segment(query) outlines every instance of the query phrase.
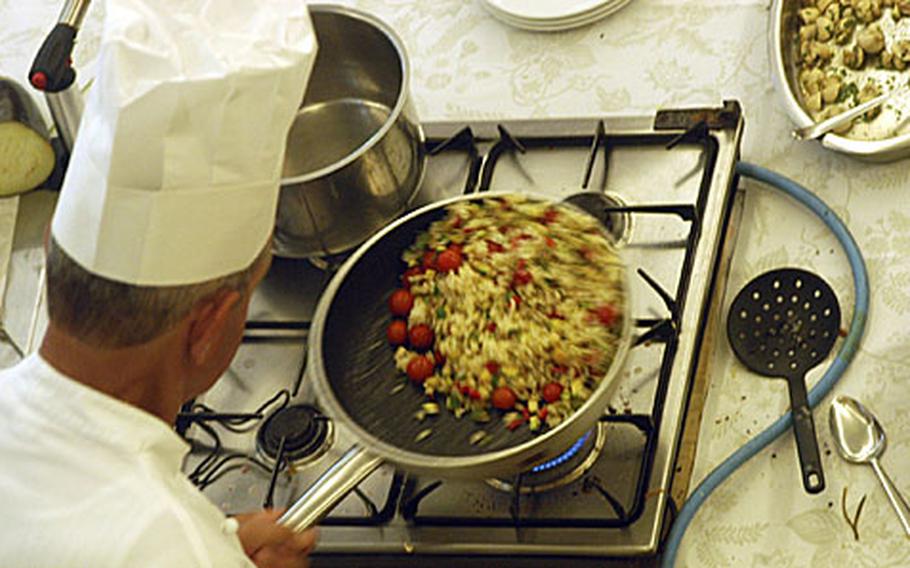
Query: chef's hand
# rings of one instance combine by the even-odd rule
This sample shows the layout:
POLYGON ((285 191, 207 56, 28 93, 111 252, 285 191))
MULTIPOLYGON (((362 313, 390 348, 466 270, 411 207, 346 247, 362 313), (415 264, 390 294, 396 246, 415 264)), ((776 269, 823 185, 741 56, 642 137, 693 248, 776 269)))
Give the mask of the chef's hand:
POLYGON ((307 556, 314 547, 317 536, 316 529, 311 529, 299 534, 284 526, 276 523, 283 511, 279 510, 265 510, 260 512, 235 516, 239 525, 237 533, 245 552, 258 568, 305 568, 309 566, 307 556))

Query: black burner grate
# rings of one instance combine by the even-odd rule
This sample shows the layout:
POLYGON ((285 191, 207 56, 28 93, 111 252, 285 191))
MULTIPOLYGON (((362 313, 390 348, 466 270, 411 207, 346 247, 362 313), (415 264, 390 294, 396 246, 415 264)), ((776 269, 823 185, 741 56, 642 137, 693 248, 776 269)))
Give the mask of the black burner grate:
POLYGON ((262 454, 272 460, 276 459, 282 439, 285 439, 284 450, 284 459, 293 462, 317 455, 325 448, 329 433, 329 421, 315 407, 305 404, 298 404, 280 409, 267 418, 258 431, 256 437, 257 447, 262 454))

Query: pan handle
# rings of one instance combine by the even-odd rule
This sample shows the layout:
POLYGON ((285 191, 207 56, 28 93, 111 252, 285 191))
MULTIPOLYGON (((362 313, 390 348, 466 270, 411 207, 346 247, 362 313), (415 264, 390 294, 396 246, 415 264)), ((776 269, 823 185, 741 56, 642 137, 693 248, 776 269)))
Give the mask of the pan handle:
POLYGON ((304 494, 278 519, 279 523, 289 527, 296 532, 301 532, 316 524, 337 505, 340 501, 362 481, 382 464, 383 459, 356 445, 351 448, 310 486, 304 494))

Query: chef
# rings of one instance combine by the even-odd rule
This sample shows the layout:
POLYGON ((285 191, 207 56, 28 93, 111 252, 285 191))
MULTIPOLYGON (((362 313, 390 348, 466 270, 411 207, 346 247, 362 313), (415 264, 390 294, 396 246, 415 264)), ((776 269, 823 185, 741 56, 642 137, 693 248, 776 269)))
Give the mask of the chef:
POLYGON ((200 493, 180 471, 188 446, 171 427, 182 403, 206 391, 227 368, 241 340, 251 292, 267 271, 286 135, 305 88, 317 48, 306 5, 298 0, 108 0, 100 56, 65 183, 50 228, 47 259, 47 300, 49 324, 39 351, 0 376, 0 567, 168 567, 303 566, 316 538, 312 532, 297 534, 275 523, 281 511, 263 511, 229 519, 200 493))

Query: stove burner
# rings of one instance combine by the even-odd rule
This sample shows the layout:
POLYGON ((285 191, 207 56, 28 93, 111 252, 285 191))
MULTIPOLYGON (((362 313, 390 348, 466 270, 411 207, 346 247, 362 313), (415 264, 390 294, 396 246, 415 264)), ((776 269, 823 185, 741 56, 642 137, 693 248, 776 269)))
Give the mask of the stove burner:
POLYGON ((628 206, 618 195, 612 193, 588 191, 574 194, 566 198, 566 201, 582 209, 598 219, 619 244, 627 243, 631 234, 632 221, 629 212, 609 212, 604 210, 608 208, 620 208, 628 206))
MULTIPOLYGON (((600 422, 595 429, 587 433, 577 441, 565 452, 559 456, 536 466, 521 476, 520 493, 525 494, 532 494, 541 493, 567 485, 580 478, 592 467, 599 457, 605 445, 607 425, 600 422)), ((512 482, 496 479, 487 479, 486 483, 496 489, 506 492, 513 492, 514 486, 512 482)))
POLYGON ((314 460, 323 454, 331 443, 332 423, 313 406, 306 404, 298 404, 279 409, 268 417, 259 429, 256 437, 257 449, 270 463, 275 461, 282 437, 286 437, 284 456, 287 461, 298 464, 314 460))

